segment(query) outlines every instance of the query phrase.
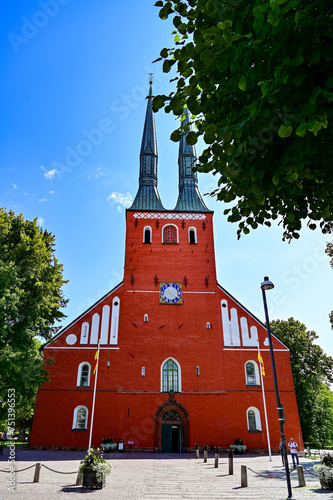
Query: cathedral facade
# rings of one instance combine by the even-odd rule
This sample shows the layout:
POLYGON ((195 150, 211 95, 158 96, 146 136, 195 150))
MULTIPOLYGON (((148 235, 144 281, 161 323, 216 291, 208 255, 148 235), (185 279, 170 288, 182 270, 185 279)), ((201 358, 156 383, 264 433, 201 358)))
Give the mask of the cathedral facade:
MULTIPOLYGON (((44 359, 55 359, 50 371, 50 382, 43 385, 38 392, 30 443, 34 447, 88 448, 92 418, 93 420, 91 443, 97 448, 105 437, 123 440, 125 449, 171 452, 182 452, 194 449, 196 443, 227 447, 240 437, 249 449, 268 449, 268 427, 272 448, 278 449, 280 434, 267 332, 265 326, 217 282, 213 233, 213 212, 207 208, 198 189, 197 174, 191 169, 196 160, 195 148, 186 144, 186 133, 182 135, 179 147, 179 192, 175 209, 169 210, 164 208, 158 192, 156 131, 151 104, 152 90, 150 86, 140 156, 139 188, 132 206, 126 210, 126 236, 124 274, 123 281, 56 335, 44 348, 44 359), (267 425, 264 410, 262 380, 264 380, 267 412, 267 425), (265 375, 261 376, 258 347, 263 359, 265 375)), ((272 339, 281 401, 285 408, 286 436, 298 437, 301 433, 290 362, 290 350, 274 334, 272 339)))

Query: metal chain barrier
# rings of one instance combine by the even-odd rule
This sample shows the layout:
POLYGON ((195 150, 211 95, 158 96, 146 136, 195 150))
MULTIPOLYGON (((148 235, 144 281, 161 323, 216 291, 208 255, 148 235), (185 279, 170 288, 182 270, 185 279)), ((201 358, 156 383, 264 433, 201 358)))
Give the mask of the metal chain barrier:
MULTIPOLYGON (((255 471, 249 467, 246 468, 255 474, 262 477, 269 478, 280 478, 286 475, 286 473, 285 472, 281 474, 275 475, 273 476, 260 473, 256 471, 255 471)), ((292 472, 296 470, 296 467, 289 470, 291 471, 288 472, 292 472)))
MULTIPOLYGON (((27 467, 23 469, 17 470, 14 471, 15 473, 24 471, 29 469, 35 467, 35 464, 32 465, 27 467)), ((0 470, 0 472, 9 473, 13 471, 2 470, 0 470)))
POLYGON ((313 472, 308 469, 306 469, 303 465, 303 469, 309 473, 310 474, 314 476, 319 478, 319 475, 313 472))
MULTIPOLYGON (((44 467, 49 470, 56 473, 63 474, 77 474, 78 472, 78 470, 71 472, 58 471, 50 468, 47 466, 43 464, 41 464, 41 467, 44 467)), ((23 469, 17 470, 14 471, 15 473, 24 471, 32 468, 36 466, 36 464, 31 465, 23 469)), ((0 469, 0 472, 7 473, 13 472, 13 471, 3 470, 0 469)))
POLYGON ((78 472, 78 470, 77 470, 73 472, 69 472, 59 471, 52 469, 49 467, 43 464, 41 464, 41 467, 43 467, 53 472, 60 474, 77 474, 78 472))

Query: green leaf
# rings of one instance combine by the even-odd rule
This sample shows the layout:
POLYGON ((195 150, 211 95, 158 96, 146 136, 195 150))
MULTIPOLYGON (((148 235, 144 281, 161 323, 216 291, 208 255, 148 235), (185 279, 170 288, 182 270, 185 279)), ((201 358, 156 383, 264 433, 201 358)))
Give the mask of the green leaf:
POLYGON ((200 55, 200 60, 205 63, 204 64, 208 66, 211 63, 212 59, 212 54, 210 50, 209 49, 205 49, 200 55))
POLYGON ((217 25, 221 30, 227 29, 232 27, 233 24, 231 20, 226 20, 222 22, 218 22, 217 25))
POLYGON ((181 132, 180 130, 176 130, 171 133, 170 138, 173 142, 179 142, 181 137, 181 132))
POLYGON ((163 48, 160 53, 161 57, 164 58, 168 57, 168 50, 165 48, 163 48))
POLYGON ((238 87, 241 89, 239 90, 246 91, 247 87, 246 77, 244 76, 242 76, 239 81, 238 83, 238 87))
POLYGON ((317 64, 320 60, 320 52, 317 48, 311 55, 311 57, 309 62, 312 66, 312 64, 317 64))
POLYGON ((306 129, 302 129, 300 125, 299 128, 298 126, 295 132, 296 134, 297 135, 301 137, 305 137, 304 136, 306 133, 306 129))
POLYGON ((272 181, 275 186, 278 186, 279 184, 279 177, 280 176, 277 175, 273 176, 272 181))
POLYGON ((262 29, 262 28, 264 21, 264 17, 261 13, 261 15, 257 16, 254 21, 253 24, 253 28, 256 33, 259 33, 262 29))
POLYGON ((280 12, 278 6, 274 6, 270 11, 268 15, 268 21, 271 25, 275 27, 276 26, 279 24, 279 16, 280 12))
POLYGON ((281 125, 278 131, 278 135, 282 138, 286 138, 290 136, 291 135, 293 131, 293 127, 291 126, 289 126, 281 125))
POLYGON ((187 134, 186 139, 187 144, 191 145, 195 145, 197 142, 197 134, 193 131, 191 131, 187 134))

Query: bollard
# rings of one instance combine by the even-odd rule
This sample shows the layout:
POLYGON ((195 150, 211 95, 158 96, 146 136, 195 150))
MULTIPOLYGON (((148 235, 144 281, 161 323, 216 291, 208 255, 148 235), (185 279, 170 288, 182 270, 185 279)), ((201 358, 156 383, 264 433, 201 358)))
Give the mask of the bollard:
POLYGON ((199 459, 199 445, 197 444, 195 444, 196 450, 195 449, 196 455, 196 459, 199 459))
POLYGON ((36 463, 34 477, 33 482, 39 482, 40 471, 41 467, 41 463, 36 463))
POLYGON ((207 463, 207 445, 205 445, 203 446, 204 454, 204 463, 207 463))
POLYGON ((306 486, 306 483, 304 475, 304 470, 301 464, 297 466, 297 471, 298 477, 299 487, 303 487, 306 486))
MULTIPOLYGON (((76 485, 82 485, 83 481, 83 475, 80 475, 79 471, 77 477, 76 481, 76 485)), ((82 461, 81 460, 80 465, 84 462, 82 461)))
POLYGON ((215 447, 215 468, 218 468, 219 456, 219 447, 215 447))
POLYGON ((233 450, 230 449, 229 452, 229 475, 233 475, 233 450))
POLYGON ((246 487, 248 486, 247 477, 247 467, 243 465, 241 467, 241 487, 246 487))

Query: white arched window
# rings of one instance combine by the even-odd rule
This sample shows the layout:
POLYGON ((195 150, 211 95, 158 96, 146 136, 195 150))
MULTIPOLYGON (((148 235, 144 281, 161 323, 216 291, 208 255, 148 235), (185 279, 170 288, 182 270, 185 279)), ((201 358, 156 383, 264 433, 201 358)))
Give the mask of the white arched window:
POLYGON ((249 386, 259 386, 260 384, 259 371, 258 366, 256 362, 252 360, 250 360, 245 363, 245 373, 246 385, 249 386))
POLYGON ((161 368, 161 392, 167 392, 171 391, 177 392, 181 392, 181 369, 179 363, 173 358, 168 358, 162 363, 161 368))
POLYGON ((178 233, 178 229, 176 225, 172 224, 168 224, 163 227, 162 234, 162 243, 165 244, 178 244, 179 242, 178 233))
POLYGON ((152 228, 149 226, 145 226, 143 232, 143 243, 149 244, 152 243, 152 228))
POLYGON ((73 425, 72 429, 86 430, 87 428, 88 414, 88 410, 86 406, 80 405, 81 406, 77 406, 74 410, 73 421, 73 425))
POLYGON ((247 418, 248 431, 251 432, 262 431, 261 424, 260 413, 258 409, 254 407, 249 407, 246 412, 247 418))
POLYGON ((188 230, 189 244, 197 244, 197 232, 195 227, 190 227, 188 230))
POLYGON ((77 378, 77 387, 89 387, 90 381, 91 367, 90 363, 86 362, 81 362, 79 365, 78 369, 77 378))

